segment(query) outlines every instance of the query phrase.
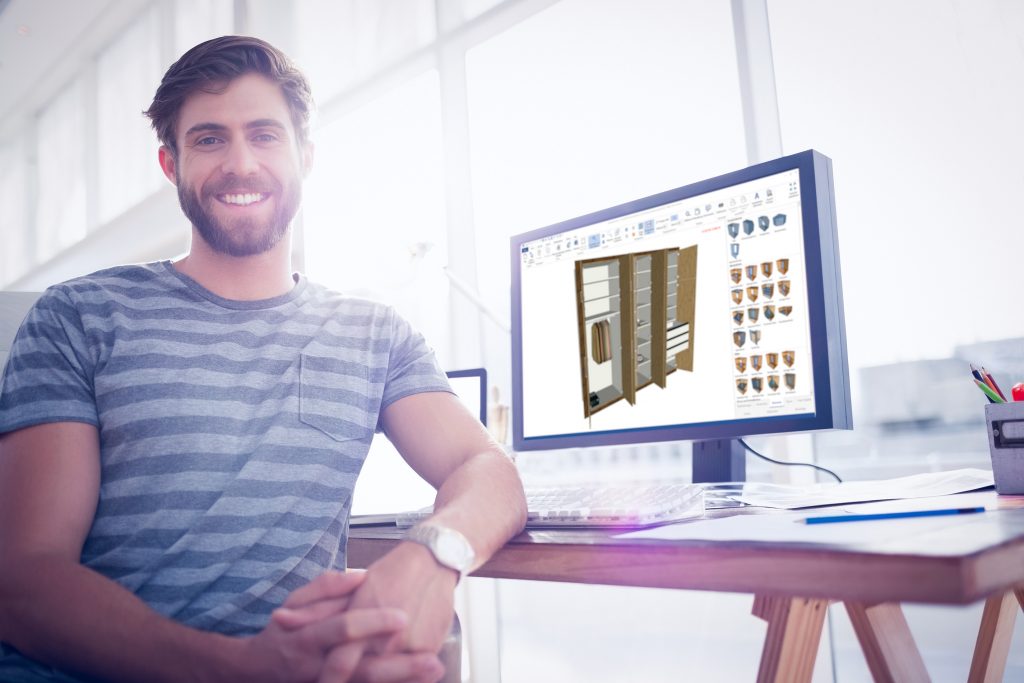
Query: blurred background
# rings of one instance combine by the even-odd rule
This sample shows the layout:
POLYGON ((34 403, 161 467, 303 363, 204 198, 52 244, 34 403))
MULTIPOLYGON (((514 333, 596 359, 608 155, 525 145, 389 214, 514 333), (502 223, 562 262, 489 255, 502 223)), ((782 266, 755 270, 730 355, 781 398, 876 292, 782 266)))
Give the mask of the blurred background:
MULTIPOLYGON (((822 463, 852 480, 989 465, 980 394, 969 380, 968 363, 985 365, 1005 388, 1024 379, 1024 329, 1014 263, 1024 249, 1021 208, 1013 203, 1024 187, 1024 3, 1010 0, 429 0, 0 0, 0 289, 33 291, 109 265, 176 257, 187 250, 189 229, 156 162, 157 142, 143 115, 163 72, 184 50, 205 39, 232 32, 261 36, 289 53, 310 76, 319 108, 314 128, 316 160, 296 227, 294 266, 325 285, 392 303, 426 334, 446 369, 485 367, 503 403, 511 394, 508 236, 786 154, 814 147, 833 159, 856 431, 750 440, 771 456, 822 463)), ((764 630, 745 596, 472 579, 459 596, 466 636, 467 678, 476 681, 652 681, 754 678, 764 630)), ((967 674, 981 608, 908 607, 908 617, 934 681, 961 681, 967 674)), ((689 444, 521 455, 524 475, 543 477, 565 472, 689 471, 689 444)), ((429 503, 431 493, 405 471, 387 444, 375 445, 357 496, 356 512, 392 511, 429 503)), ((843 610, 832 610, 814 680, 870 680, 843 610)), ((783 481, 812 480, 751 461, 748 478, 783 481)), ((1018 626, 1006 679, 1024 678, 1024 639, 1018 626)))

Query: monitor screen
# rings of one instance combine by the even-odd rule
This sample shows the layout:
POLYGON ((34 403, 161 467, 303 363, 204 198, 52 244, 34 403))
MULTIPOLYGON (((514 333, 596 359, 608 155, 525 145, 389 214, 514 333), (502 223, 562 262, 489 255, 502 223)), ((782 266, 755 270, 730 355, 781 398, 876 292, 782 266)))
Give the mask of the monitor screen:
POLYGON ((522 450, 677 439, 697 440, 850 426, 849 394, 830 159, 810 150, 513 237, 513 447, 522 450))

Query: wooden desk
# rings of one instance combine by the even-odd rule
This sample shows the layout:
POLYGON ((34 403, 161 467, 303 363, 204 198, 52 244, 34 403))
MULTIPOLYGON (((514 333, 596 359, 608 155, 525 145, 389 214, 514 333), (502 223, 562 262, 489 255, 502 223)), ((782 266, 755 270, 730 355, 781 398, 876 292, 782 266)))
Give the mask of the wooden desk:
MULTIPOLYGON (((881 543, 852 545, 841 542, 845 524, 835 524, 835 544, 632 540, 614 538, 612 533, 589 531, 526 531, 509 543, 473 575, 483 577, 700 590, 755 594, 753 614, 769 622, 758 681, 810 681, 828 603, 844 602, 875 681, 927 681, 928 676, 901 609, 900 602, 957 605, 986 600, 969 681, 996 681, 1002 678, 1018 604, 1024 608, 1024 497, 998 497, 992 492, 957 497, 955 506, 982 504, 993 509, 983 514, 948 517, 949 524, 922 534, 881 543)), ((392 527, 351 528, 348 545, 348 562, 351 567, 365 567, 397 544, 402 532, 392 527)))

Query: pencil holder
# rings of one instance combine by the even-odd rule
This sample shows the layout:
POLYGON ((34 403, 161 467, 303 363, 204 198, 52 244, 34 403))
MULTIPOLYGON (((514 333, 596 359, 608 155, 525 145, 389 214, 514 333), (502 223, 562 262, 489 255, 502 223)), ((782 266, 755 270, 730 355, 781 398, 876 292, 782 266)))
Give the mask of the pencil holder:
POLYGON ((995 485, 998 494, 1024 494, 1024 402, 991 403, 985 406, 986 420, 995 485))

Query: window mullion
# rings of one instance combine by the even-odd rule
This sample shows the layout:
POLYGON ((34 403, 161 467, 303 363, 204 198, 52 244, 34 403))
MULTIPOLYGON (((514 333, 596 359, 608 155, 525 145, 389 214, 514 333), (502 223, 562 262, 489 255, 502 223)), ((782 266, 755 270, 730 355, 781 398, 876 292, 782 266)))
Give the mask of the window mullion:
POLYGON ((82 139, 85 179, 86 234, 95 231, 100 225, 100 153, 98 141, 99 137, 99 97, 98 70, 96 58, 92 58, 87 63, 81 76, 82 82, 82 105, 83 117, 82 123, 83 133, 82 139))
POLYGON ((732 9, 740 92, 746 137, 746 147, 749 164, 753 164, 780 157, 783 149, 769 25, 766 0, 732 0, 732 9))

